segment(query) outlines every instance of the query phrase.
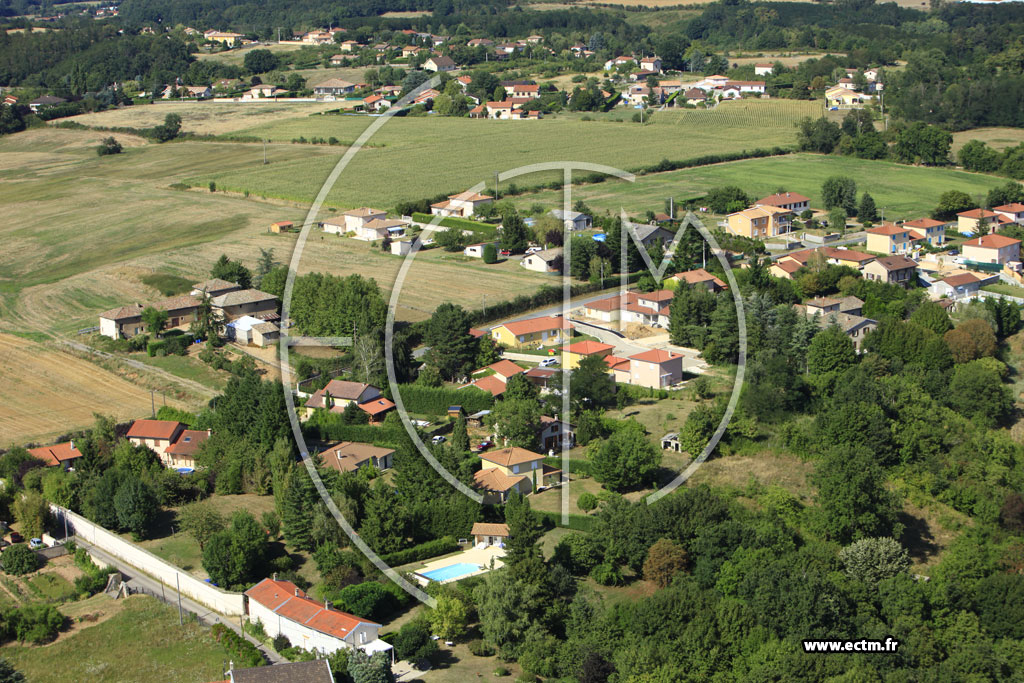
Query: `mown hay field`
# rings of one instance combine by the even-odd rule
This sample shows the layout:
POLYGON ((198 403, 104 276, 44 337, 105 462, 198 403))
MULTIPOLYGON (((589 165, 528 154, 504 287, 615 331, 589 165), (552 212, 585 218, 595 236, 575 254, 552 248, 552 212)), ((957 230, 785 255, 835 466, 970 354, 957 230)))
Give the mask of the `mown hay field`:
MULTIPOLYGON (((552 117, 537 121, 498 121, 435 117, 392 117, 370 140, 371 147, 362 149, 350 163, 326 200, 339 207, 355 207, 370 203, 390 208, 398 201, 460 191, 480 182, 491 182, 494 173, 542 161, 570 161, 600 163, 628 170, 664 159, 685 159, 715 153, 725 153, 778 145, 792 145, 796 138, 795 124, 802 116, 821 114, 821 103, 778 100, 746 100, 726 103, 712 111, 671 110, 655 113, 654 124, 643 126, 629 122, 552 117)), ((201 186, 212 180, 227 189, 308 202, 320 188, 315 179, 326 177, 341 153, 331 158, 320 156, 269 166, 192 175, 189 182, 201 186)), ((266 137, 287 142, 299 137, 336 137, 341 140, 354 140, 374 119, 357 116, 317 116, 286 119, 227 135, 266 137)), ((548 172, 524 177, 516 184, 529 186, 556 179, 556 174, 548 172)), ((632 116, 632 109, 623 109, 622 116, 632 116)))

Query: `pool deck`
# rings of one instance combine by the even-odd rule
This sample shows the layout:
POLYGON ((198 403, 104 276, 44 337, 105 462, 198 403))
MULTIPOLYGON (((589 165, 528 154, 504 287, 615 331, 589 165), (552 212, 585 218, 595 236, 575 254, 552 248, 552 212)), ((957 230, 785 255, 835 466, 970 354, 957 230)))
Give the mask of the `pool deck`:
POLYGON ((429 580, 421 574, 447 567, 455 564, 466 563, 484 567, 473 572, 439 582, 448 583, 484 573, 490 570, 492 558, 494 563, 494 570, 504 565, 500 558, 505 554, 504 549, 496 546, 488 546, 484 548, 472 547, 454 556, 450 556, 427 563, 416 572, 416 579, 424 586, 428 584, 429 580))

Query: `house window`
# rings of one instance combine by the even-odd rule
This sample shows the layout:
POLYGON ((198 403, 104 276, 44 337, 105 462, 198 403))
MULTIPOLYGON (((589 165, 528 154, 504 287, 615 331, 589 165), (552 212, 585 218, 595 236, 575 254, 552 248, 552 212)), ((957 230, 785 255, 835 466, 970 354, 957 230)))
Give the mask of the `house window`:
POLYGON ((513 465, 513 467, 512 469, 513 473, 518 474, 519 472, 519 465, 513 465))

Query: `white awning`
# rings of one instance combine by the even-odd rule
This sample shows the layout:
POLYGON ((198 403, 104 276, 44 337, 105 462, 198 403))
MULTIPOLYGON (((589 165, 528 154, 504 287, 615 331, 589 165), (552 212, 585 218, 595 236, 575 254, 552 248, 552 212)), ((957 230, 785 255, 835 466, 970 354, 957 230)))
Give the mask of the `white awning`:
POLYGON ((389 651, 393 649, 392 645, 380 639, 376 639, 368 643, 359 647, 360 649, 371 656, 376 653, 389 651))

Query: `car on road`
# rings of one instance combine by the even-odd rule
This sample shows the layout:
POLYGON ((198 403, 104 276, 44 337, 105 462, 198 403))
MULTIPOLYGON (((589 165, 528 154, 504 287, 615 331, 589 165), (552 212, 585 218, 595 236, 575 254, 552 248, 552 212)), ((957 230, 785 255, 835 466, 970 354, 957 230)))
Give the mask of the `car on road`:
POLYGON ((443 443, 447 440, 445 436, 437 435, 432 438, 430 442, 434 445, 437 445, 443 443))
POLYGON ((539 367, 548 367, 556 365, 559 363, 558 359, 554 357, 545 358, 539 362, 539 367))

